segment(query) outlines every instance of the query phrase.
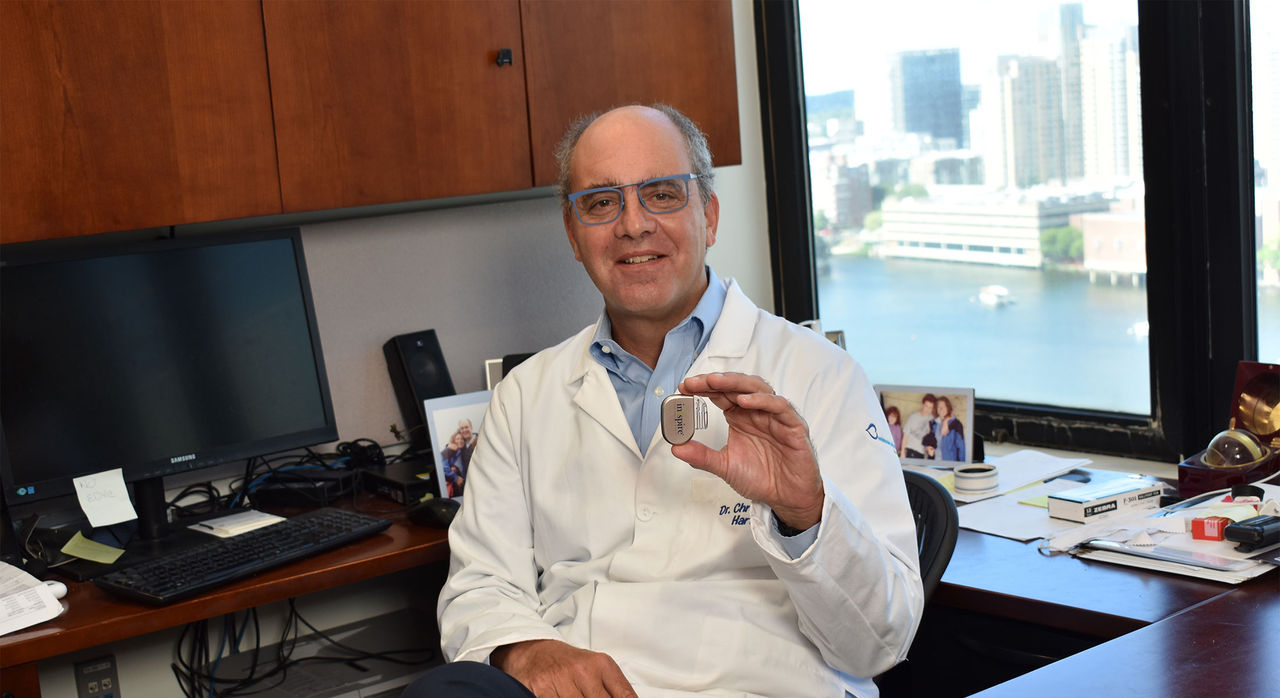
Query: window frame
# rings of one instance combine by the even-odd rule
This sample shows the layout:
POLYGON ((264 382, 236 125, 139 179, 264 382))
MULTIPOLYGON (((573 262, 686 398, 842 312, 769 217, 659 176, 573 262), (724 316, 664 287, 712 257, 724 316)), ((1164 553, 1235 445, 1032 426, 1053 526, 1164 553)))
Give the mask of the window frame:
MULTIPOLYGON (((975 432, 985 440, 1176 461, 1201 450, 1212 435, 1227 427, 1238 361, 1257 359, 1258 346, 1248 2, 1138 0, 1146 216, 1147 284, 1152 412, 1151 417, 976 398, 975 432)), ((775 311, 795 323, 818 317, 807 138, 797 0, 753 0, 775 311)))

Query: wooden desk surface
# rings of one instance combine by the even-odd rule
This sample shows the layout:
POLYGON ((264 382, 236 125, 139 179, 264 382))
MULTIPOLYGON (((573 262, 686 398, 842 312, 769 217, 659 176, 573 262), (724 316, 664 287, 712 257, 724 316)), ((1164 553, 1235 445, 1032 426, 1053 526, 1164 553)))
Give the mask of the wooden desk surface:
POLYGON ((1277 659, 1277 640, 1280 636, 1280 576, 1275 571, 1154 624, 1059 661, 977 694, 984 697, 1058 695, 1067 687, 1072 695, 1116 696, 1265 696, 1280 693, 1280 663, 1277 659))
POLYGON ((28 681, 35 680, 38 687, 34 662, 50 657, 317 591, 336 587, 448 558, 447 531, 414 525, 401 516, 392 520, 392 525, 380 534, 315 557, 297 561, 186 601, 156 608, 108 594, 91 583, 68 583, 68 594, 62 601, 67 610, 58 618, 0 638, 0 671, 3 672, 3 690, 12 691, 20 697, 30 690, 28 681), (27 691, 20 692, 14 688, 25 685, 27 691))
POLYGON ((1170 574, 1150 572, 1071 557, 1064 554, 1044 555, 1037 552, 1037 541, 1026 543, 961 529, 954 554, 932 599, 935 603, 1108 639, 1132 632, 1202 602, 1224 594, 1234 588, 1229 585, 1170 574))

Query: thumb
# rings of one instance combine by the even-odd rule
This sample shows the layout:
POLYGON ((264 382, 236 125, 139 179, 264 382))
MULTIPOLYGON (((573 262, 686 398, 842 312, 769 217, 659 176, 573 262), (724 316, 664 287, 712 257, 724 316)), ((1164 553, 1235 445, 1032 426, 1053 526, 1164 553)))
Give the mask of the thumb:
POLYGON ((724 478, 724 469, 721 463, 720 452, 709 447, 697 441, 690 441, 683 444, 673 445, 671 449, 672 455, 696 468, 724 478))

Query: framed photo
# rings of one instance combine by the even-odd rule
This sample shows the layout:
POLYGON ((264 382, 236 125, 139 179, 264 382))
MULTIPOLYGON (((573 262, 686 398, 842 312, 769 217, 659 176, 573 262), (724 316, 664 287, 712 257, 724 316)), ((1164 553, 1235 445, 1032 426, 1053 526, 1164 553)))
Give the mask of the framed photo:
POLYGON ((486 388, 491 391, 494 387, 503 377, 503 359, 489 359, 485 361, 486 388))
POLYGON ((875 391, 890 426, 892 439, 903 463, 941 467, 949 467, 972 463, 974 390, 969 388, 875 385, 875 391))
POLYGON ((464 494, 467 472, 489 402, 491 392, 486 390, 463 394, 423 400, 423 405, 430 437, 437 478, 443 497, 458 498, 464 494))
POLYGON ((845 336, 843 330, 824 331, 825 337, 837 345, 842 349, 846 349, 845 336))

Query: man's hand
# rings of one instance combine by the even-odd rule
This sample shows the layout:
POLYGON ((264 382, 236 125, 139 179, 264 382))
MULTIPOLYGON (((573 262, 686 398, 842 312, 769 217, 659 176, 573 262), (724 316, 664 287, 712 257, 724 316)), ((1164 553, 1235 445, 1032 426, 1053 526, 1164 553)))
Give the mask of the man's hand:
POLYGON ((581 649, 557 640, 532 640, 501 646, 491 653, 490 663, 518 680, 539 698, 635 698, 637 694, 612 658, 606 654, 581 649))
POLYGON ((678 386, 681 393, 707 397, 723 411, 729 428, 727 446, 717 451, 695 441, 671 447, 673 455, 695 467, 720 477, 742 496, 768 504, 782 523, 803 531, 819 522, 825 497, 816 457, 809 436, 807 425, 788 400, 775 394, 764 378, 736 373, 717 373, 688 377, 678 386))

